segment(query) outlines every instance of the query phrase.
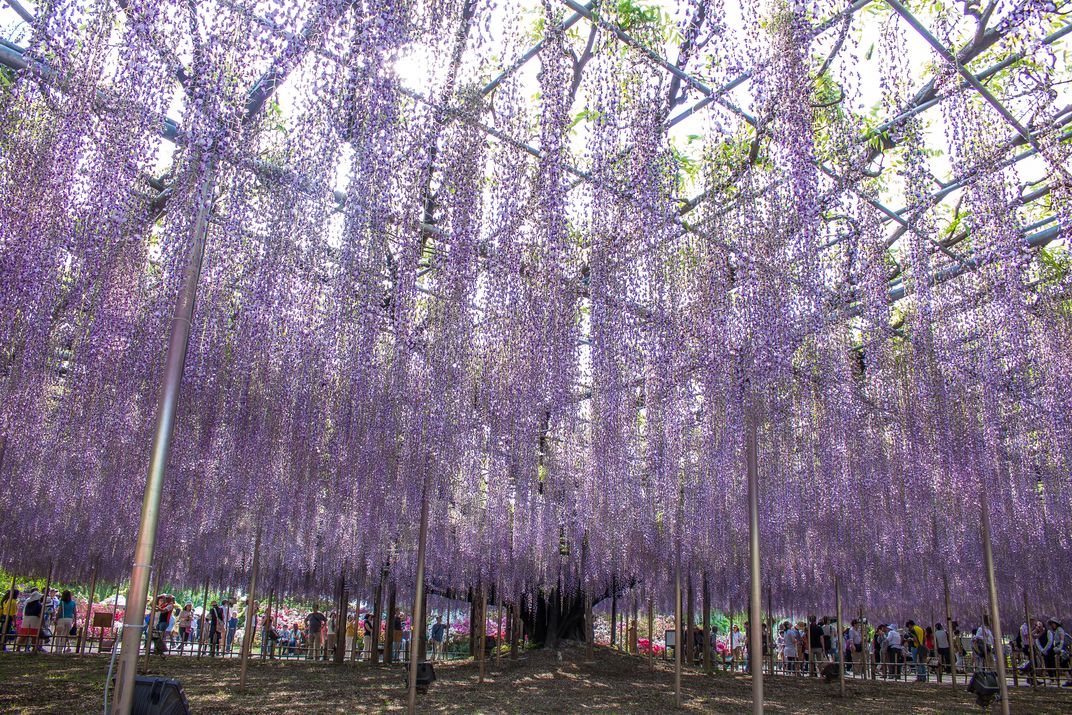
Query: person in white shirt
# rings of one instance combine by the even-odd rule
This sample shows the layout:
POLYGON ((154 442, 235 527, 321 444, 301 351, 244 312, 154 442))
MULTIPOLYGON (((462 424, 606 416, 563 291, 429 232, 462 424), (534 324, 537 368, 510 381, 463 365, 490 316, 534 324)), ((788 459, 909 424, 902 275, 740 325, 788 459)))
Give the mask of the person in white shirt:
POLYGON ((744 635, 738 626, 734 625, 731 633, 730 642, 733 665, 735 669, 738 662, 743 662, 744 656, 744 635))
POLYGON ((895 679, 900 679, 901 675, 901 663, 903 663, 903 642, 901 634, 897 629, 896 625, 890 624, 887 628, 886 646, 888 653, 889 667, 888 674, 892 674, 895 679))
POLYGON ((802 634, 787 621, 783 625, 785 629, 783 632, 783 656, 785 663, 786 671, 790 673, 797 673, 797 662, 799 655, 798 645, 802 634))
POLYGON ((993 668, 994 639, 993 634, 989 627, 989 617, 984 615, 983 624, 978 627, 975 632, 972 640, 973 654, 975 655, 977 668, 981 665, 986 668, 993 668))
POLYGON ((862 635, 860 629, 860 625, 857 619, 853 619, 850 625, 847 642, 850 653, 850 669, 855 676, 861 672, 860 666, 863 654, 862 649, 862 635))
POLYGON ((952 673, 952 655, 951 646, 948 633, 944 628, 943 624, 939 622, 934 625, 934 635, 935 647, 938 653, 939 660, 942 671, 952 673))

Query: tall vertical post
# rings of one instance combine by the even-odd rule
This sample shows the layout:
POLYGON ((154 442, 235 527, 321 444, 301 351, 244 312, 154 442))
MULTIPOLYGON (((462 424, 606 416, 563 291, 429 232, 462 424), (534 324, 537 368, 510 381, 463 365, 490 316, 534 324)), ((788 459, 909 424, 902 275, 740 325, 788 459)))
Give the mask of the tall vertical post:
POLYGON ((348 594, 346 593, 345 568, 340 571, 335 629, 336 633, 335 644, 335 650, 333 654, 333 663, 342 664, 345 659, 346 635, 348 611, 348 594))
POLYGON ((245 626, 241 648, 240 679, 239 688, 244 691, 246 687, 249 655, 252 647, 256 623, 256 582, 259 564, 261 532, 259 524, 255 536, 253 556, 246 603, 245 626))
MULTIPOLYGON (((274 653, 274 644, 270 638, 270 632, 261 626, 262 636, 261 658, 263 659, 274 653)), ((274 615, 274 587, 269 589, 269 595, 265 612, 267 621, 273 629, 277 627, 274 615)))
MULTIPOLYGON (((155 586, 152 593, 152 599, 149 606, 149 616, 145 630, 145 671, 148 672, 152 647, 152 635, 156 618, 156 608, 159 598, 161 587, 160 583, 161 579, 161 572, 157 571, 155 581, 155 586)), ((126 608, 130 608, 129 600, 126 608)))
POLYGON ((610 646, 612 649, 615 647, 617 638, 617 592, 616 579, 612 578, 611 595, 610 630, 610 646))
POLYGON ((496 645, 496 668, 501 667, 501 663, 503 619, 502 603, 499 585, 496 586, 497 608, 497 622, 496 645))
POLYGON ((42 602, 42 607, 41 622, 33 642, 33 651, 40 649, 40 641, 42 632, 44 628, 47 610, 44 605, 46 602, 51 603, 50 593, 51 585, 54 569, 54 562, 52 560, 46 581, 44 593, 44 598, 42 602))
POLYGON ((653 597, 649 589, 649 595, 647 607, 648 635, 649 648, 648 657, 649 671, 653 671, 654 667, 654 634, 653 630, 654 626, 653 597))
POLYGON ((384 659, 384 664, 390 664, 394 662, 394 653, 393 644, 396 638, 395 617, 397 609, 397 588, 396 583, 392 580, 389 587, 387 618, 385 630, 384 659))
POLYGON ((1010 715, 1006 677, 1005 660, 996 580, 992 549, 988 499, 985 487, 981 492, 981 522, 984 556, 989 597, 989 607, 992 633, 994 638, 994 655, 997 666, 997 674, 1001 698, 1001 707, 1002 715, 1010 715))
POLYGON ((765 631, 768 637, 769 665, 769 672, 772 677, 775 673, 775 659, 774 652, 775 650, 774 623, 772 601, 772 590, 768 585, 767 594, 767 603, 768 607, 767 614, 767 623, 765 631))
POLYGON ((681 604, 682 596, 680 553, 675 561, 675 669, 675 706, 680 709, 682 703, 681 690, 682 649, 683 650, 681 621, 683 613, 681 604))
POLYGON ((416 715, 416 686, 419 657, 420 642, 426 629, 426 617, 423 611, 424 605, 424 581, 428 511, 427 478, 426 473, 421 494, 421 513, 419 529, 415 592, 412 619, 412 632, 410 645, 411 651, 409 669, 407 707, 408 715, 416 715))
POLYGON ((692 570, 691 563, 686 575, 686 597, 685 632, 685 654, 689 665, 691 666, 695 663, 694 616, 694 592, 691 574, 692 570))
POLYGON ((843 626, 842 601, 839 576, 835 575, 834 581, 837 624, 836 642, 838 647, 839 679, 840 694, 843 699, 845 696, 845 645, 842 639, 843 626))
POLYGON ((198 190, 198 206, 183 283, 179 290, 172 319, 163 382, 152 443, 140 521, 125 615, 116 681, 116 701, 113 710, 118 715, 130 715, 133 703, 139 641, 142 627, 142 609, 148 594, 150 571, 155 549, 160 504, 183 375, 197 289, 210 217, 215 180, 216 158, 212 156, 203 162, 203 172, 198 190))
POLYGON ((956 658, 959 651, 959 645, 954 643, 954 637, 952 629, 952 625, 950 601, 950 594, 947 574, 943 573, 944 608, 945 616, 947 638, 949 646, 950 670, 951 683, 955 688, 956 682, 956 658))
POLYGON ((586 631, 585 635, 586 645, 586 660, 590 662, 594 660, 594 640, 595 626, 593 617, 592 598, 586 588, 585 595, 585 617, 586 631))
MULTIPOLYGON (((486 661, 487 611, 487 598, 486 587, 482 581, 478 589, 479 597, 479 601, 477 605, 477 609, 479 616, 476 625, 478 632, 479 648, 478 652, 479 666, 479 677, 478 682, 482 684, 484 682, 486 661)), ((558 595, 556 590, 552 597, 557 599, 558 595)))
MULTIPOLYGON (((510 608, 512 624, 510 643, 510 654, 511 660, 516 660, 518 656, 518 643, 521 636, 522 626, 520 616, 519 598, 516 597, 510 608)), ((588 654, 589 659, 591 659, 591 640, 594 632, 590 630, 588 636, 589 645, 588 654)), ((590 598, 589 596, 587 621, 591 628, 591 613, 590 598)), ((449 623, 449 612, 448 614, 448 625, 449 623)))
POLYGON ((91 626, 93 615, 93 607, 96 593, 97 571, 97 562, 95 562, 92 573, 88 603, 86 616, 76 644, 75 652, 80 654, 85 646, 87 636, 89 635, 89 629, 91 626))
MULTIPOLYGON (((5 602, 2 637, 0 635, 0 650, 6 650, 8 639, 8 633, 11 627, 12 616, 6 614, 11 605, 5 602)), ((14 593, 17 585, 16 580, 16 575, 12 572, 11 586, 9 592, 4 596, 5 600, 14 598, 14 593)))
POLYGON ((750 583, 749 656, 752 684, 752 715, 762 715, 764 709, 763 694, 762 641, 763 634, 760 571, 760 551, 759 536, 757 431, 752 407, 748 407, 745 419, 745 456, 747 475, 749 510, 750 560, 750 583))
POLYGON ((370 653, 370 663, 375 664, 379 664, 379 640, 382 617, 383 588, 386 577, 386 570, 381 570, 380 578, 375 591, 375 600, 373 608, 373 615, 374 627, 371 634, 370 653))
POLYGON ((705 673, 711 674, 713 670, 712 654, 710 644, 710 599, 708 578, 705 571, 702 576, 702 616, 703 624, 702 633, 703 637, 702 654, 702 662, 705 673))
POLYGON ((203 594, 202 614, 199 622, 198 633, 198 659, 203 653, 205 641, 205 629, 207 622, 207 607, 208 601, 209 579, 206 578, 203 594))
POLYGON ((1036 656, 1035 641, 1032 624, 1031 614, 1028 605, 1026 590, 1023 595, 1026 623, 1028 627, 1029 654, 1031 665, 1031 683, 1032 687, 1038 687, 1039 677, 1038 660, 1036 656))
POLYGON ((731 601, 728 608, 729 614, 729 632, 728 637, 730 652, 730 668, 731 672, 735 672, 737 667, 736 660, 736 649, 734 641, 735 640, 733 628, 734 628, 734 622, 733 605, 731 601))

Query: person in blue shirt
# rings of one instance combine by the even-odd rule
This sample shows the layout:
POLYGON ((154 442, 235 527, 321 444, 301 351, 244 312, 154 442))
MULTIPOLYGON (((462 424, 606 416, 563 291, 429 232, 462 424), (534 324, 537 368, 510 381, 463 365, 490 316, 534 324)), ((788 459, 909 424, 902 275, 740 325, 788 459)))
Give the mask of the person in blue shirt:
POLYGON ((233 604, 230 604, 229 617, 227 624, 227 628, 225 644, 225 652, 229 653, 231 652, 239 620, 233 604))
POLYGON ((76 602, 70 590, 63 590, 57 611, 55 651, 69 652, 68 642, 71 632, 76 626, 76 602))
POLYGON ((442 659, 444 655, 445 638, 446 628, 442 621, 442 617, 437 615, 436 620, 431 629, 430 639, 432 644, 432 659, 442 659))

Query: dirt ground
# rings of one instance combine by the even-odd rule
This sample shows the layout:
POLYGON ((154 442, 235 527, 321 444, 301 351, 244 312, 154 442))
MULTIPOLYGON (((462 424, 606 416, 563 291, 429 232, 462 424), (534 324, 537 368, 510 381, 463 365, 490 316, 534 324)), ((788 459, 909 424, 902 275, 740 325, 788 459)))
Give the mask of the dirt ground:
MULTIPOLYGON (((657 660, 654 672, 649 671, 646 660, 599 648, 594 663, 585 663, 583 647, 559 652, 532 651, 514 663, 504 658, 501 670, 489 662, 484 684, 477 683, 477 668, 470 660, 436 666, 437 681, 427 694, 419 696, 418 711, 424 713, 657 713, 673 711, 673 667, 657 660)), ((323 663, 250 661, 248 692, 238 693, 239 662, 184 657, 153 658, 151 673, 180 679, 195 713, 301 713, 305 714, 398 712, 405 710, 405 691, 401 666, 336 665, 323 663)), ((964 686, 849 682, 846 700, 839 697, 836 683, 828 686, 816 680, 780 676, 765 679, 767 713, 867 713, 980 713, 964 686)), ((107 665, 106 658, 57 655, 3 654, 0 658, 0 713, 100 713, 107 665)), ((683 710, 691 712, 750 713, 750 682, 747 676, 719 673, 709 676, 688 669, 683 676, 683 710)), ((1013 714, 1072 713, 1072 689, 1032 691, 1022 686, 1009 697, 1013 714)))

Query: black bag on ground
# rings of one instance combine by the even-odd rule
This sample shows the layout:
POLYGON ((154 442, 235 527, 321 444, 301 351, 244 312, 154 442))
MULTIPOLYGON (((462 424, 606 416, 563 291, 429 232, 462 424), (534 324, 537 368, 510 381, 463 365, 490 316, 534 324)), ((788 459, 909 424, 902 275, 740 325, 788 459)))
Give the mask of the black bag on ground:
POLYGON ((997 673, 993 671, 977 671, 972 675, 967 688, 968 692, 975 694, 977 702, 981 707, 988 707, 995 700, 1001 700, 1000 689, 997 673))
POLYGON ((160 677, 138 676, 135 680, 135 689, 132 710, 133 715, 191 715, 190 705, 178 680, 160 677))

